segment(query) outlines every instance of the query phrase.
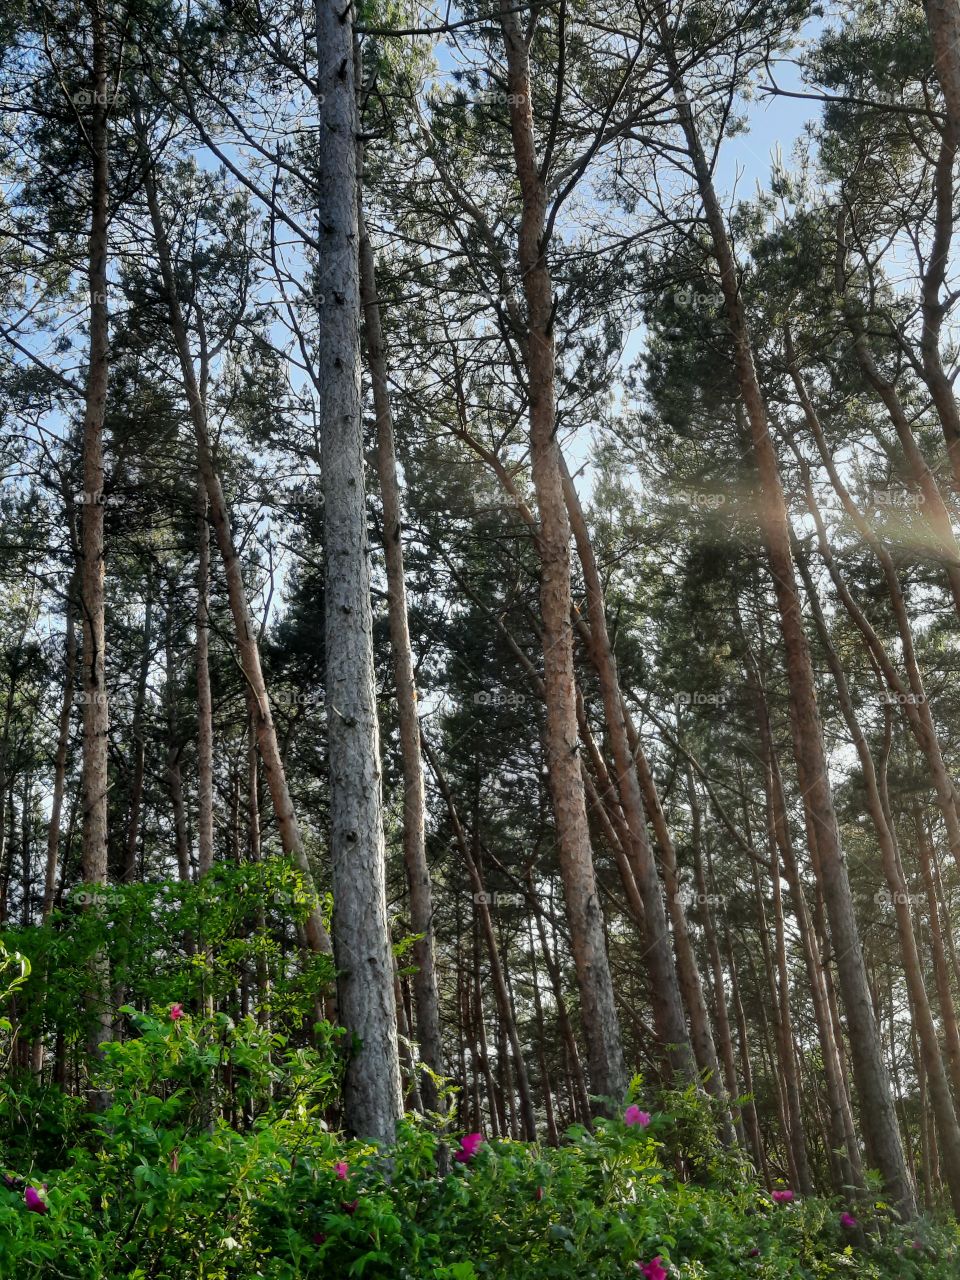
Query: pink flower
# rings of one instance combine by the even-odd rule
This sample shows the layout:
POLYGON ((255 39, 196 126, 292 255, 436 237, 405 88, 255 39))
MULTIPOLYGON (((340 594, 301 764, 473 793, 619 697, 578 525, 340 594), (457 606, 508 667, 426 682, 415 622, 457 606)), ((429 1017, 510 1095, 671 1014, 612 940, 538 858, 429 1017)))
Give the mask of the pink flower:
POLYGON ((646 1280, 668 1280, 668 1274, 662 1263, 659 1254, 646 1264, 637 1263, 637 1268, 646 1280))
POLYGON ((777 1203, 788 1203, 794 1199, 794 1192, 788 1188, 783 1190, 774 1190, 772 1193, 772 1199, 777 1203))
POLYGON ((48 1213, 48 1206, 39 1193, 34 1187, 28 1185, 24 1192, 24 1200, 28 1211, 36 1212, 42 1215, 48 1213))
POLYGON ((856 1218, 848 1212, 844 1212, 840 1217, 840 1222, 843 1227, 850 1229, 852 1229, 858 1226, 858 1222, 856 1218))
POLYGON ((170 1006, 169 1016, 172 1021, 177 1022, 185 1016, 185 1012, 180 1003, 175 1003, 170 1006))
POLYGON ((336 1176, 339 1180, 346 1180, 349 1172, 349 1167, 346 1162, 341 1161, 334 1164, 334 1169, 336 1176))
POLYGON ((628 1126, 638 1126, 645 1129, 650 1123, 651 1119, 650 1114, 642 1110, 636 1104, 632 1104, 626 1108, 624 1115, 624 1123, 628 1126))
POLYGON ((460 1141, 460 1150, 454 1153, 454 1159, 461 1163, 469 1163, 475 1156, 479 1148, 484 1143, 484 1136, 480 1133, 474 1133, 464 1136, 460 1141))

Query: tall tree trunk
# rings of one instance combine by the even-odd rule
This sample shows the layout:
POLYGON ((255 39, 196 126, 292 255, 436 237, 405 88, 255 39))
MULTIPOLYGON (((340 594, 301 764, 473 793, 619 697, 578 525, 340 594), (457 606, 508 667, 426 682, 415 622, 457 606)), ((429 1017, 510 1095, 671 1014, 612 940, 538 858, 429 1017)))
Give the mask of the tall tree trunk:
POLYGON ((660 30, 674 87, 674 96, 713 243, 728 322, 734 345, 737 378, 750 426, 753 452, 761 488, 759 509, 761 529, 772 574, 785 651, 795 757, 801 789, 805 792, 816 829, 819 865, 848 1025, 854 1074, 868 1146, 882 1176, 888 1195, 905 1217, 914 1216, 914 1191, 907 1169, 879 1033, 873 1011, 847 870, 842 851, 824 749, 812 664, 804 628, 791 551, 788 517, 765 403, 755 369, 751 337, 740 291, 739 275, 712 176, 678 66, 666 20, 660 15, 660 30))
MULTIPOLYGON (((846 1157, 842 1168, 835 1165, 835 1154, 831 1158, 832 1166, 839 1176, 835 1190, 841 1195, 847 1186, 865 1187, 864 1178, 854 1121, 830 1010, 823 965, 809 911, 787 818, 787 802, 778 756, 772 734, 770 712, 760 671, 740 626, 755 698, 758 729, 764 755, 770 761, 776 818, 776 835, 783 866, 789 885, 806 964, 823 1063, 830 1117, 831 1152, 845 1151, 846 1157)), ((816 852, 816 830, 804 805, 808 847, 816 852)))
POLYGON ((540 986, 532 919, 528 913, 527 919, 528 953, 530 962, 535 1011, 538 1035, 538 1057, 544 1101, 545 1116, 548 1142, 553 1146, 559 1146, 559 1131, 557 1127, 553 1092, 551 1085, 546 1053, 546 1028, 540 986))
POLYGON ((172 579, 169 583, 164 632, 165 689, 167 751, 166 762, 166 780, 171 802, 174 834, 174 849, 180 881, 188 884, 191 878, 190 853, 180 759, 183 744, 180 739, 177 707, 178 695, 172 615, 176 584, 172 579))
POLYGON ((954 138, 960 139, 960 6, 956 0, 923 0, 933 48, 934 63, 944 96, 947 113, 947 124, 954 138))
POLYGON ((923 968, 914 932, 909 891, 903 872, 895 830, 883 799, 883 790, 872 755, 858 721, 844 671, 830 638, 808 570, 801 563, 801 569, 820 638, 837 690, 840 709, 853 741, 860 763, 868 809, 877 837, 883 870, 893 905, 900 948, 915 1026, 938 1130, 946 1175, 955 1211, 960 1210, 960 1131, 928 996, 923 968))
MULTIPOLYGON (((212 454, 202 393, 194 366, 186 325, 179 299, 169 245, 158 198, 155 176, 146 140, 141 136, 140 145, 144 168, 144 184, 174 341, 177 349, 182 378, 196 438, 199 468, 209 502, 209 515, 222 560, 241 667, 257 705, 257 737, 283 850, 294 859, 309 889, 313 887, 312 870, 301 839, 286 778, 260 660, 257 631, 247 597, 240 561, 235 548, 225 496, 212 454)), ((313 907, 305 923, 306 940, 313 951, 330 952, 330 943, 317 906, 313 907)), ((391 1018, 395 1043, 395 1019, 391 1018)), ((392 1004, 392 982, 389 987, 392 1004)))
POLYGON ((382 331, 373 250, 360 207, 359 216, 360 242, 360 277, 366 347, 375 407, 377 440, 375 456, 383 511, 383 538, 387 587, 387 602, 400 742, 403 787, 403 850, 410 897, 410 928, 418 938, 411 951, 416 970, 413 980, 417 1032, 421 1056, 429 1071, 423 1072, 419 1087, 427 1110, 437 1110, 438 1090, 430 1073, 443 1075, 443 1062, 435 956, 431 879, 426 855, 425 802, 416 684, 408 620, 402 541, 402 514, 385 348, 382 331))
MULTIPOLYGON (((713 1011, 717 1034, 717 1042, 728 1098, 733 1101, 740 1096, 730 1023, 727 1010, 723 966, 711 905, 713 883, 708 885, 703 853, 702 817, 691 766, 687 761, 685 769, 688 802, 691 816, 691 843, 693 852, 695 881, 706 944, 713 976, 713 1011)), ((737 1112, 733 1117, 737 1139, 741 1147, 747 1147, 741 1114, 737 1112)))
MULTIPOLYGON (((91 225, 88 247, 88 279, 90 310, 89 359, 86 381, 83 429, 80 604, 82 623, 82 682, 83 706, 82 769, 82 880, 91 887, 106 883, 108 872, 108 741, 109 719, 105 672, 104 509, 103 504, 104 474, 103 435, 109 372, 108 262, 109 179, 108 102, 109 95, 107 19, 104 0, 87 0, 91 23, 93 101, 89 129, 89 143, 93 159, 91 225)), ((91 1003, 94 1020, 89 1044, 96 1054, 112 1035, 112 1021, 108 1005, 109 975, 105 956, 97 957, 93 965, 91 1003)))
POLYGON ((549 777, 559 853, 593 1091, 617 1104, 625 1092, 627 1079, 591 850, 584 789, 579 765, 571 603, 570 527, 564 500, 556 432, 555 363, 552 284, 544 246, 546 191, 537 160, 532 111, 532 90, 527 43, 516 11, 501 0, 500 21, 505 43, 510 118, 515 164, 524 204, 517 251, 527 308, 526 352, 532 473, 540 520, 541 572, 540 600, 543 626, 544 680, 547 695, 546 738, 549 777))
POLYGON ((731 985, 731 997, 737 1024, 741 1067, 746 1099, 742 1112, 745 1126, 756 1167, 766 1185, 770 1185, 770 1178, 754 1094, 753 1073, 745 1012, 740 990, 739 977, 729 928, 725 926, 724 933, 726 956, 731 985))
POLYGON ((67 758, 69 749, 77 655, 77 644, 74 616, 77 575, 75 571, 68 589, 65 605, 65 652, 63 694, 58 725, 57 745, 54 760, 54 780, 47 836, 47 846, 42 918, 45 922, 53 910, 55 902, 60 840, 60 827, 65 789, 67 758))
POLYGON ((207 516, 208 500, 202 477, 198 484, 196 497, 198 550, 195 661, 196 668, 198 733, 197 738, 198 776, 198 873, 201 878, 212 869, 214 857, 213 766, 213 744, 212 699, 209 664, 209 628, 210 552, 207 516))
POLYGON ((960 1033, 945 952, 938 899, 933 870, 931 852, 918 807, 914 807, 913 818, 918 858, 927 901, 934 974, 952 1084, 955 1097, 960 1098, 960 1033))
POLYGON ((134 754, 122 873, 123 883, 132 883, 136 877, 136 862, 140 831, 146 757, 144 730, 144 719, 147 685, 152 648, 153 581, 152 568, 148 576, 140 668, 138 674, 133 718, 131 730, 134 754))
MULTIPOLYGON (((955 222, 954 204, 955 200, 954 171, 960 134, 956 129, 960 122, 960 54, 954 46, 952 60, 956 81, 955 86, 957 115, 956 122, 945 126, 934 170, 933 188, 934 202, 934 231, 922 280, 922 310, 921 353, 923 373, 941 424, 956 491, 960 493, 960 413, 951 378, 944 368, 941 340, 943 325, 951 305, 941 295, 946 282, 955 222)), ((952 11, 956 25, 956 38, 960 40, 960 7, 955 0, 943 0, 952 11)))
POLYGON ((360 314, 357 149, 358 132, 352 12, 331 0, 316 0, 318 138, 316 183, 324 297, 317 375, 321 429, 321 477, 324 506, 326 703, 329 758, 334 929, 340 1018, 360 1045, 348 1063, 343 1085, 347 1128, 358 1135, 391 1141, 402 1106, 385 881, 385 852, 381 802, 381 776, 372 645, 372 626, 360 392, 359 329, 360 314))
POLYGON ((514 1059, 525 1139, 536 1141, 536 1127, 531 1091, 511 1000, 491 916, 489 901, 475 853, 471 848, 459 818, 451 791, 435 754, 424 737, 423 748, 443 797, 456 844, 467 872, 473 894, 475 908, 487 948, 494 993, 500 1018, 501 1027, 509 1039, 511 1051, 514 1059))
POLYGON ((665 875, 673 867, 666 886, 677 962, 674 966, 661 886, 646 829, 646 819, 635 757, 631 747, 626 714, 606 622, 602 585, 590 536, 574 484, 559 448, 557 452, 566 507, 584 576, 589 614, 589 653, 597 673, 615 768, 615 788, 624 814, 634 869, 644 908, 646 963, 651 977, 651 996, 655 1022, 673 1073, 683 1082, 696 1078, 698 1069, 707 1073, 713 1091, 723 1091, 699 973, 679 893, 673 847, 668 833, 664 855, 665 875), (691 1021, 692 1036, 688 1033, 684 1013, 684 1003, 691 1021))

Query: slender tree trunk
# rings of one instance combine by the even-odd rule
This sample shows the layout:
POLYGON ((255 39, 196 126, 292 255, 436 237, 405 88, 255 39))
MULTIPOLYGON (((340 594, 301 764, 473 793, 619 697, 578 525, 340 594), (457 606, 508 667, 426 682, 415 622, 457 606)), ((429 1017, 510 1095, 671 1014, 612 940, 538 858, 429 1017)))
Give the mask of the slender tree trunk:
POLYGON ((914 808, 913 817, 919 863, 927 900, 934 974, 952 1084, 955 1097, 960 1098, 960 1033, 945 952, 938 900, 933 872, 931 853, 927 837, 918 808, 914 808))
POLYGON ((800 787, 805 793, 816 829, 819 865, 849 1029, 854 1076, 861 1103, 862 1124, 889 1196, 904 1216, 914 1216, 914 1192, 906 1165, 880 1037, 873 1013, 851 890, 843 856, 827 767, 812 667, 794 573, 788 518, 766 407, 756 373, 751 338, 740 292, 739 276, 709 164, 701 144, 694 115, 684 87, 665 19, 660 15, 660 29, 674 86, 674 96, 712 239, 728 321, 734 345, 737 378, 750 426, 753 452, 761 488, 760 521, 776 595, 785 652, 794 745, 800 787))
POLYGON ((321 305, 322 334, 317 361, 325 554, 325 644, 335 956, 337 961, 339 1014, 360 1046, 349 1062, 343 1086, 347 1127, 358 1135, 391 1141, 402 1108, 385 879, 385 853, 381 803, 381 776, 372 645, 372 626, 360 391, 359 329, 360 313, 357 148, 358 133, 352 14, 333 0, 316 0, 318 138, 316 184, 322 250, 320 256, 324 301, 321 305))
POLYGON ((21 811, 20 816, 21 842, 21 870, 22 886, 21 923, 23 928, 29 928, 31 921, 32 895, 33 880, 31 863, 32 851, 32 813, 33 803, 32 776, 29 768, 25 771, 21 794, 21 811))
POLYGON ((860 763, 868 809, 877 836, 882 866, 895 916, 901 955, 917 1034, 938 1129, 946 1174, 955 1210, 960 1212, 960 1130, 942 1057, 913 926, 909 891, 903 872, 895 830, 889 817, 889 806, 885 805, 873 757, 857 719, 844 671, 831 641, 813 585, 806 568, 800 564, 818 631, 837 690, 840 709, 851 735, 860 763))
POLYGON ((520 1096, 524 1135, 528 1141, 536 1141, 536 1126, 531 1093, 521 1045, 491 915, 489 902, 475 854, 471 849, 457 812, 453 797, 437 758, 425 737, 422 741, 425 755, 430 764, 444 800, 456 844, 466 869, 473 894, 475 908, 486 943, 494 993, 502 1027, 509 1040, 517 1075, 517 1085, 520 1096))
POLYGON ((490 1065, 480 968, 479 916, 474 912, 473 945, 473 1004, 475 1019, 474 1025, 475 1035, 474 1040, 487 1095, 492 1137, 498 1137, 504 1130, 501 1111, 490 1065))
MULTIPOLYGON (((834 1030, 822 963, 812 925, 787 818, 787 801, 778 758, 772 735, 769 709, 759 669, 744 636, 744 641, 756 703, 758 730, 764 754, 771 764, 777 840, 785 874, 789 883, 811 989, 811 995, 823 1061, 830 1115, 831 1152, 845 1151, 846 1156, 835 1191, 841 1194, 846 1186, 864 1187, 865 1183, 853 1116, 834 1030)), ((804 805, 808 847, 816 854, 816 830, 804 805)))
POLYGON ((786 813, 776 783, 769 745, 764 742, 763 747, 768 829, 768 846, 773 905, 775 974, 778 992, 778 1035, 789 1126, 788 1138, 797 1174, 799 1191, 806 1196, 812 1195, 813 1182, 810 1170, 794 1040, 793 1023, 790 1005, 790 990, 786 951, 779 852, 785 840, 786 813))
POLYGON ((558 452, 564 498, 586 584, 589 616, 589 653, 597 673, 615 768, 616 792, 626 820, 633 866, 644 907, 646 962, 651 978, 651 997, 658 1033, 665 1046, 672 1071, 682 1082, 697 1078, 697 1068, 708 1073, 711 1087, 722 1095, 722 1085, 699 974, 680 896, 672 843, 667 833, 667 850, 662 849, 676 960, 675 967, 660 882, 646 830, 646 820, 636 762, 630 743, 624 705, 606 623, 602 586, 593 547, 576 491, 559 448, 558 452), (684 1014, 684 1004, 691 1019, 692 1036, 688 1033, 684 1014))
POLYGON ((739 978, 729 929, 725 927, 724 932, 727 963, 731 984, 731 997, 737 1024, 742 1076, 746 1098, 742 1111, 745 1127, 756 1166, 765 1184, 770 1186, 770 1178, 754 1095, 754 1084, 746 1017, 740 990, 739 978))
POLYGON ((137 848, 139 843, 146 757, 144 730, 144 716, 148 676, 152 650, 152 621, 153 607, 151 570, 147 586, 141 659, 138 676, 132 728, 134 755, 122 875, 123 883, 132 883, 136 877, 137 848))
POLYGON ((69 749, 77 655, 77 646, 74 616, 77 577, 75 572, 68 590, 65 608, 65 660, 63 694, 58 725, 57 744, 54 761, 54 780, 49 823, 47 833, 47 848, 42 918, 45 922, 53 910, 56 894, 61 820, 65 787, 67 759, 69 749))
POLYGON ((366 345, 376 416, 377 443, 375 456, 383 511, 383 535, 387 588, 387 601, 401 752, 403 791, 403 848, 410 898, 410 927, 419 940, 413 944, 412 956, 416 969, 413 980, 417 1030, 421 1056, 429 1071, 423 1072, 420 1087, 426 1109, 434 1112, 438 1104, 437 1088, 429 1072, 444 1074, 435 957, 431 879, 426 855, 425 803, 416 684, 409 629, 402 543, 402 516, 392 413, 376 280, 374 255, 361 209, 359 214, 360 244, 360 276, 366 345))
POLYGON ((176 585, 171 581, 169 585, 164 634, 166 724, 167 736, 166 779, 171 802, 174 834, 174 849, 180 882, 187 883, 191 880, 190 854, 180 759, 182 748, 179 733, 177 705, 178 693, 176 675, 176 660, 174 647, 172 611, 176 585))
POLYGON ((527 920, 528 946, 538 1037, 538 1057, 541 1076, 541 1086, 543 1093, 547 1135, 548 1142, 553 1146, 559 1146, 559 1132, 556 1121, 553 1091, 551 1085, 546 1053, 546 1029, 540 985, 532 920, 528 913, 527 920))
MULTIPOLYGON (((956 491, 960 493, 960 414, 951 379, 944 368, 941 343, 943 325, 950 304, 941 297, 946 281, 955 222, 954 205, 955 200, 954 171, 960 134, 960 56, 954 45, 951 61, 956 80, 953 85, 955 117, 946 124, 934 171, 934 232, 922 281, 922 310, 921 353, 923 373, 941 424, 956 491)), ((951 9, 956 28, 954 39, 960 39, 960 7, 955 0, 943 0, 943 8, 951 9)), ((940 52, 935 46, 939 74, 940 52)), ((949 72, 948 68, 941 75, 941 83, 949 72)))
POLYGON ((616 1105, 625 1093, 627 1079, 589 836, 584 789, 579 765, 571 605, 570 527, 564 500, 556 432, 555 369, 552 284, 544 246, 546 192, 537 159, 532 110, 532 90, 527 43, 517 13, 501 2, 500 19, 506 50, 509 111, 517 176, 524 202, 517 251, 527 307, 526 351, 532 472, 540 519, 541 573, 540 601, 543 626, 544 678, 547 696, 546 747, 559 854, 593 1090, 616 1105))
MULTIPOLYGON (((241 667, 257 703, 257 738, 284 852, 294 859, 309 889, 313 887, 312 870, 301 839, 286 778, 260 660, 256 626, 247 599, 240 561, 234 543, 227 505, 209 441, 203 398, 194 366, 186 326, 177 291, 176 281, 147 144, 141 137, 141 153, 144 163, 144 182, 171 325, 197 444, 199 468, 209 503, 209 515, 223 563, 241 667)), ((307 941, 312 950, 330 952, 330 943, 317 906, 313 908, 305 924, 307 941)), ((392 1036, 395 1044, 395 1018, 391 1015, 392 1036)), ((393 1002, 391 982, 389 1001, 393 1002)))
MULTIPOLYGON (((108 872, 108 741, 109 719, 105 672, 104 508, 103 503, 104 475, 103 435, 109 374, 108 253, 109 185, 108 99, 109 95, 107 24, 104 0, 87 0, 91 21, 93 76, 93 102, 88 135, 93 160, 91 226, 88 247, 88 278, 90 313, 89 360, 86 379, 83 429, 80 604, 82 623, 82 670, 83 722, 81 787, 83 798, 82 843, 82 880, 89 887, 106 883, 108 872)), ((94 1023, 89 1045, 95 1054, 112 1035, 112 1020, 107 1002, 109 987, 108 961, 102 956, 94 959, 91 1000, 94 1023)), ((97 1106, 106 1102, 105 1098, 97 1097, 97 1106)))
POLYGON ((209 530, 207 520, 208 499, 201 476, 196 493, 198 552, 195 660, 196 668, 198 734, 197 741, 198 765, 198 873, 201 878, 212 869, 214 856, 212 695, 209 666, 209 597, 210 563, 209 530))
MULTIPOLYGON (((693 854, 695 879, 705 939, 713 976, 713 1007, 719 1053, 723 1065, 724 1077, 728 1098, 733 1101, 740 1096, 731 1029, 728 1014, 722 960, 711 908, 712 884, 708 886, 703 853, 702 819, 691 766, 688 761, 685 768, 688 802, 691 815, 691 842, 693 854)), ((740 1112, 733 1116, 737 1139, 742 1148, 747 1146, 740 1112)))
POLYGON ((933 48, 934 63, 944 96, 947 113, 948 127, 954 138, 960 138, 960 8, 956 0, 923 0, 933 48))
POLYGON ((536 909, 537 901, 534 891, 531 870, 528 880, 529 893, 528 897, 535 919, 541 950, 550 980, 561 1035, 573 1084, 572 1096, 579 1119, 588 1129, 592 1127, 591 1111, 588 1092, 579 1051, 563 992, 559 967, 550 949, 542 912, 536 909))

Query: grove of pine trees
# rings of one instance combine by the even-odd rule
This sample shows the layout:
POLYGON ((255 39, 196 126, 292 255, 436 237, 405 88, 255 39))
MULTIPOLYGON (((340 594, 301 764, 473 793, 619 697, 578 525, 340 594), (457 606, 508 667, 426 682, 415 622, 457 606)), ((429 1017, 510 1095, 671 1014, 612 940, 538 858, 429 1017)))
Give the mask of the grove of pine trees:
POLYGON ((233 1278, 795 1280, 856 1272, 867 1280, 960 1276, 960 402, 960 5, 957 0, 474 0, 455 6, 375 0, 7 0, 0 36, 0 1277, 233 1278))

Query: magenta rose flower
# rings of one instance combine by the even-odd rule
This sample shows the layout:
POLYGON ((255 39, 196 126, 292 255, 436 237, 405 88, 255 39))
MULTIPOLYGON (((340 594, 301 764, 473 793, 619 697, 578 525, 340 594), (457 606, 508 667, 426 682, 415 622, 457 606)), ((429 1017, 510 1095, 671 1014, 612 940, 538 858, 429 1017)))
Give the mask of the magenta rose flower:
POLYGON ((777 1203, 788 1203, 794 1199, 794 1192, 788 1188, 781 1190, 774 1190, 772 1193, 772 1199, 777 1203))
POLYGON ((668 1274, 662 1263, 661 1257, 657 1255, 653 1259, 646 1263, 636 1263, 639 1272, 645 1277, 645 1280, 668 1280, 668 1274))
POLYGON ((24 1200, 27 1210, 43 1215, 48 1212, 48 1206, 38 1191, 33 1187, 28 1185, 25 1189, 24 1194, 24 1200))
POLYGON ((626 1108, 624 1115, 624 1123, 628 1126, 637 1126, 645 1129, 650 1123, 651 1119, 650 1114, 642 1110, 637 1104, 632 1104, 626 1108))
POLYGON ((481 1133, 473 1133, 464 1136, 460 1141, 460 1149, 454 1153, 454 1159, 461 1163, 470 1163, 485 1140, 481 1133))

